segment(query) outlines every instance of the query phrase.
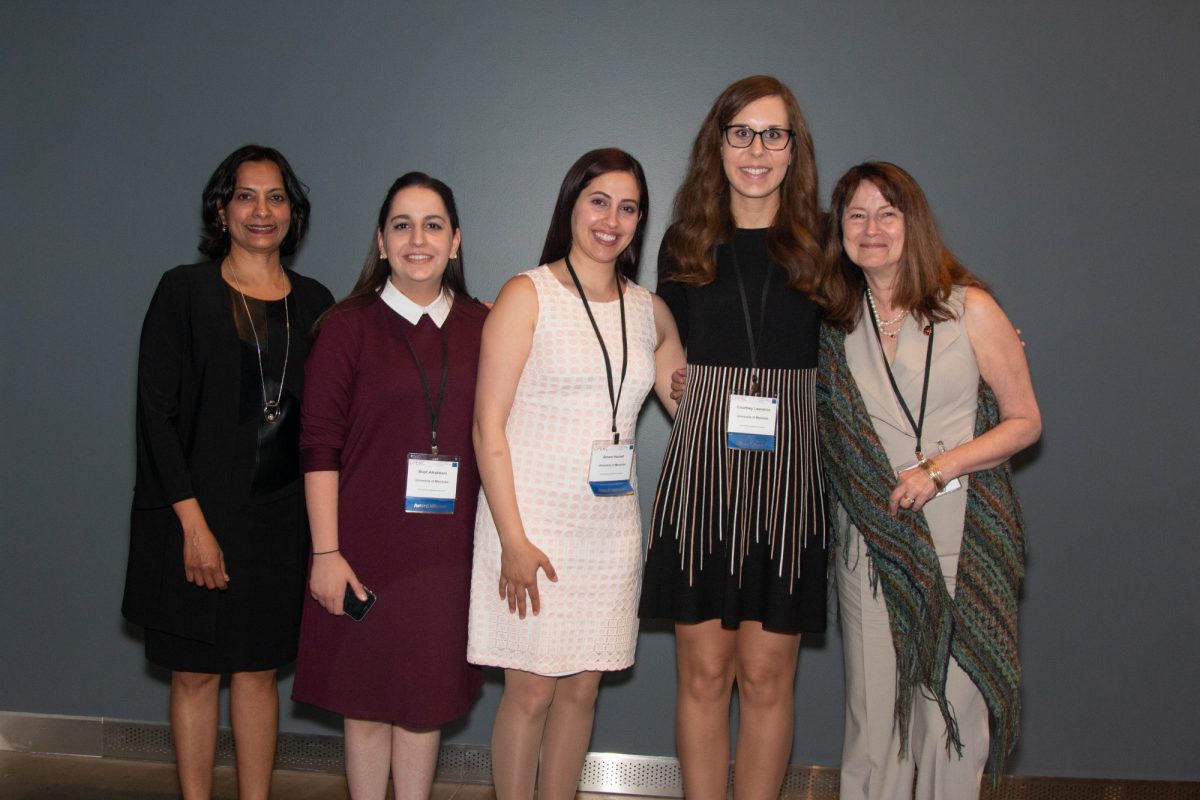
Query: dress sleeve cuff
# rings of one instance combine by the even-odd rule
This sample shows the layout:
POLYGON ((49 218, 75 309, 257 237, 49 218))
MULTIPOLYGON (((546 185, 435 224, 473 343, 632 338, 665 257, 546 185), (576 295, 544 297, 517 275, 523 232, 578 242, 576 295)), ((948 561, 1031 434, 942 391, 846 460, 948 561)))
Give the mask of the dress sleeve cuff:
POLYGON ((301 468, 304 473, 323 471, 340 471, 340 450, 333 448, 309 447, 301 449, 301 468))

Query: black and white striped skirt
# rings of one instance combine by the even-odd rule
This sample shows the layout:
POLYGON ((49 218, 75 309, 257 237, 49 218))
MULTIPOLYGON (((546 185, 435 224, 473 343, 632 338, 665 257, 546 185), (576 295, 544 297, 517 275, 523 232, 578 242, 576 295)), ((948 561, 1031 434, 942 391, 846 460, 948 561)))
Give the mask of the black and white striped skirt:
POLYGON ((767 630, 782 632, 820 632, 826 628, 826 525, 815 401, 816 369, 759 369, 689 365, 686 393, 680 403, 665 457, 652 511, 645 574, 639 610, 641 618, 693 622, 719 618, 725 628, 736 628, 742 620, 760 621, 767 630), (730 394, 751 394, 751 378, 758 375, 762 394, 779 396, 775 451, 734 450, 726 447, 726 426, 730 394))

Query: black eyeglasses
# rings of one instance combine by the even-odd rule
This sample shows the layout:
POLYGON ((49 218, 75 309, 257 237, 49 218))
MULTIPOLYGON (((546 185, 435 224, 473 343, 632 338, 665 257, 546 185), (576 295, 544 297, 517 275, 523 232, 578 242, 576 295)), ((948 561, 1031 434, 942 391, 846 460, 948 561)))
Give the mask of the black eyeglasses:
POLYGON ((781 128, 770 128, 760 131, 744 125, 725 125, 721 129, 728 144, 735 148, 747 148, 751 146, 755 137, 759 137, 764 147, 769 150, 777 151, 786 149, 790 143, 794 134, 791 129, 781 128))

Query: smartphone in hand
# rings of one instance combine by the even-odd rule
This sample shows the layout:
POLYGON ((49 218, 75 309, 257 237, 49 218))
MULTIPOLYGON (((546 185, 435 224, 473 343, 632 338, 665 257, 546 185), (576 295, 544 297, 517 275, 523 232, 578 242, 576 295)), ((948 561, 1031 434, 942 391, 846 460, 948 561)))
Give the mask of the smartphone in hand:
POLYGON ((375 594, 365 587, 364 588, 367 594, 366 600, 360 600, 354 592, 350 584, 347 583, 343 603, 343 610, 347 616, 356 621, 361 621, 372 607, 375 602, 376 598, 375 594))

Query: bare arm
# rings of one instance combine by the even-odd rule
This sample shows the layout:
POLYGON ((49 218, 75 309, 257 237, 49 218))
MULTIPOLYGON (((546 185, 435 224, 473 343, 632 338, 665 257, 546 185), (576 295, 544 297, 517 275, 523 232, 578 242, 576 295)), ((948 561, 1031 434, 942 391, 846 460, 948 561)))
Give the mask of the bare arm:
POLYGON ((312 537, 313 553, 309 584, 310 594, 325 610, 334 615, 342 615, 344 595, 347 584, 351 585, 359 600, 365 600, 367 595, 352 569, 339 550, 338 513, 339 472, 335 471, 315 471, 306 473, 304 477, 307 509, 312 537))
POLYGON ((674 418, 682 392, 675 393, 672 387, 674 374, 686 364, 686 358, 674 318, 665 302, 655 294, 653 300, 654 317, 657 335, 657 344, 655 352, 655 392, 670 416, 674 418))
POLYGON ((511 608, 525 618, 527 596, 532 613, 539 614, 540 602, 537 585, 537 570, 542 569, 551 581, 558 580, 549 558, 527 538, 518 509, 510 451, 505 429, 518 384, 530 352, 538 311, 536 288, 528 278, 517 275, 504 286, 484 324, 477 382, 473 436, 476 458, 484 491, 501 541, 502 561, 498 592, 511 608))
MULTIPOLYGON (((988 292, 972 287, 967 289, 964 322, 983 379, 995 393, 1000 411, 1000 423, 990 431, 930 460, 946 480, 997 466, 1036 441, 1041 435, 1041 419, 1021 339, 1002 310, 988 292)), ((936 485, 925 470, 917 468, 904 472, 891 498, 890 508, 894 515, 904 497, 914 497, 913 510, 918 509, 936 494, 936 485)))

